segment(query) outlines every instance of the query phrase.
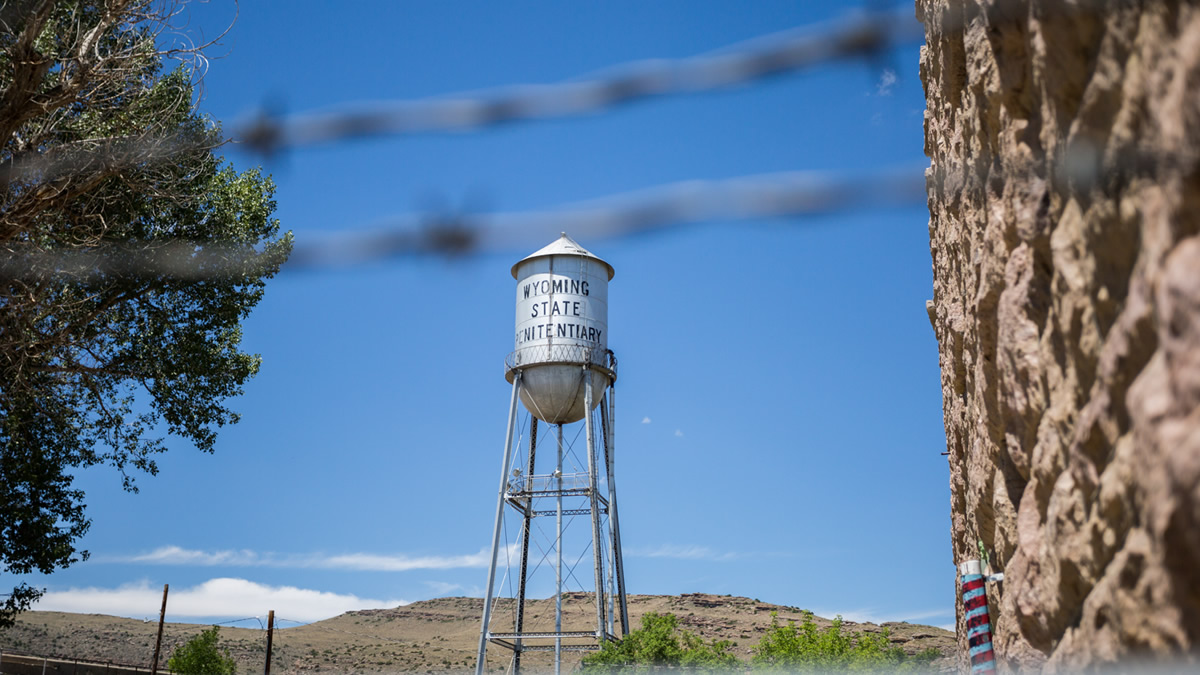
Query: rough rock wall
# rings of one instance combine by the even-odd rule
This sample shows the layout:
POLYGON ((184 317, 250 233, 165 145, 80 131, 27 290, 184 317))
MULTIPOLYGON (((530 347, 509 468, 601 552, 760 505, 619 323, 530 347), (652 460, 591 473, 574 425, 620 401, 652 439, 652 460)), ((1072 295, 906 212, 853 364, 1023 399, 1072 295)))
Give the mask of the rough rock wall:
MULTIPOLYGON (((939 343, 944 409, 951 474, 953 562, 976 557, 980 541, 1005 581, 989 584, 994 642, 1002 669, 1075 670, 1141 653, 1195 660, 1200 643, 1200 173, 1200 8, 1188 2, 1011 2, 1004 0, 917 0, 917 14, 927 30, 920 66, 927 99, 925 125, 934 298, 927 306, 939 343)), ((960 601, 959 639, 966 654, 960 601)))

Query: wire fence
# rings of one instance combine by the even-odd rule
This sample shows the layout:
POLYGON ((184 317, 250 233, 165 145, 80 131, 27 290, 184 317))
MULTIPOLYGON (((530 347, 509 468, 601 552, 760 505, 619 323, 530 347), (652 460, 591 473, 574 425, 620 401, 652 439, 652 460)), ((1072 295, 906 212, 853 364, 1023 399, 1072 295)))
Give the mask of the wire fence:
MULTIPOLYGON (((283 117, 261 114, 236 130, 226 141, 267 156, 288 149, 369 136, 419 134, 460 130, 485 130, 507 124, 582 115, 650 99, 727 88, 850 59, 877 59, 896 46, 919 43, 925 34, 909 7, 898 10, 855 12, 833 22, 765 36, 692 58, 640 61, 610 68, 599 75, 556 84, 510 86, 487 92, 408 101, 329 114, 305 114, 283 117)), ((704 222, 789 217, 884 205, 918 204, 924 200, 924 182, 920 166, 856 175, 815 172, 792 172, 674 183, 540 211, 432 217, 427 214, 402 214, 371 230, 298 242, 284 270, 343 268, 368 262, 434 254, 445 256, 519 250, 566 231, 590 240, 621 237, 704 222)), ((11 241, 0 256, 0 277, 26 279, 169 275, 197 279, 253 273, 256 251, 192 241, 171 240, 52 250, 11 241)), ((46 183, 71 172, 163 162, 212 140, 189 136, 137 136, 57 149, 0 162, 0 181, 46 183)))
MULTIPOLYGON (((626 237, 702 223, 801 217, 871 208, 923 205, 934 191, 965 189, 997 174, 993 166, 965 175, 933 173, 927 177, 923 166, 902 166, 867 172, 788 172, 673 183, 538 211, 444 216, 416 213, 399 215, 374 228, 298 241, 284 270, 338 269, 374 262, 433 255, 456 257, 466 254, 519 251, 566 231, 589 241, 626 237)), ((909 6, 897 9, 848 12, 839 20, 764 36, 696 57, 640 61, 611 67, 600 74, 559 83, 510 86, 490 91, 404 101, 337 112, 280 116, 259 113, 223 141, 268 156, 286 150, 369 137, 486 130, 520 122, 532 122, 603 112, 641 101, 757 83, 765 79, 850 60, 878 62, 897 47, 924 43, 925 29, 909 6)), ((0 254, 0 278, 28 279, 166 275, 195 279, 253 274, 258 263, 254 250, 176 239, 146 243, 50 250, 33 244, 9 242, 0 254)), ((182 152, 213 144, 191 132, 186 136, 142 136, 113 139, 0 161, 0 181, 46 183, 57 177, 101 165, 121 167, 168 161, 182 152)), ((1051 172, 1086 189, 1112 179, 1194 167, 1200 158, 1156 151, 1105 157, 1100 147, 1080 141, 1068 148, 1051 172)), ((1000 0, 988 7, 990 21, 1020 21, 1032 11, 1026 2, 1000 0)), ((936 27, 944 36, 965 29, 972 17, 962 12, 938 17, 936 27)), ((1100 0, 1083 0, 1070 8, 1044 8, 1038 11, 1104 12, 1110 8, 1100 0)))
MULTIPOLYGON (((924 166, 901 166, 866 172, 787 172, 672 183, 538 211, 444 216, 416 213, 399 215, 371 229, 298 241, 283 270, 342 269, 367 263, 433 255, 455 257, 471 254, 521 251, 566 231, 589 241, 632 236, 703 223, 784 218, 923 205, 934 192, 965 189, 995 175, 993 167, 966 175, 925 172, 924 166)), ((926 31, 909 6, 894 10, 857 11, 832 22, 768 35, 692 58, 642 61, 612 67, 599 75, 555 84, 509 86, 486 92, 406 101, 333 113, 284 116, 258 115, 223 141, 269 156, 284 150, 375 136, 394 136, 468 130, 482 131, 513 123, 553 119, 606 111, 640 101, 756 83, 772 77, 854 59, 877 62, 896 47, 923 43, 926 31)), ((50 250, 35 245, 10 242, 0 254, 0 278, 28 279, 166 275, 194 279, 252 274, 260 263, 253 249, 176 239, 50 250)), ((128 166, 164 161, 212 140, 191 136, 121 138, 0 162, 0 181, 31 180, 44 183, 62 175, 100 165, 128 166)), ((1068 148, 1051 172, 1084 188, 1115 178, 1195 166, 1198 158, 1150 152, 1106 158, 1100 148, 1081 141, 1068 148)), ((1000 20, 1018 20, 1029 11, 1024 2, 1001 2, 990 10, 1000 20)), ((937 25, 943 34, 964 29, 968 16, 941 16, 937 25)), ((1105 3, 1084 1, 1075 11, 1103 11, 1105 3)))
POLYGON ((509 86, 490 92, 397 102, 387 105, 328 114, 313 114, 279 117, 262 114, 236 131, 231 140, 266 155, 288 148, 364 137, 482 129, 518 122, 578 116, 654 98, 722 89, 849 59, 875 59, 895 47, 924 41, 924 28, 915 18, 911 6, 893 10, 853 12, 830 24, 806 27, 760 37, 706 55, 674 60, 645 60, 613 67, 600 77, 578 79, 557 84, 509 86))
MULTIPOLYGON (((0 673, 10 675, 32 669, 36 672, 43 672, 70 675, 76 675, 82 667, 84 673, 94 673, 99 672, 110 673, 114 671, 151 672, 151 667, 146 664, 125 663, 119 660, 99 659, 93 655, 77 656, 51 652, 35 653, 7 648, 0 648, 0 673)), ((164 667, 158 672, 169 673, 164 667)))
POLYGON ((269 657, 272 670, 280 672, 315 671, 332 668, 337 671, 358 672, 373 671, 394 672, 433 666, 441 670, 466 670, 467 662, 474 663, 474 645, 460 645, 440 634, 440 627, 413 628, 423 622, 469 622, 474 627, 481 605, 472 606, 464 613, 452 609, 444 614, 409 607, 394 614, 374 610, 347 613, 330 621, 312 622, 276 616, 272 632, 259 616, 214 622, 194 623, 165 623, 161 657, 155 669, 152 659, 157 622, 136 622, 136 628, 115 619, 112 623, 80 622, 61 624, 18 621, 16 628, 0 636, 0 673, 7 675, 131 675, 153 672, 169 674, 168 661, 175 650, 209 626, 250 625, 220 633, 218 648, 236 660, 239 672, 262 672, 269 657), (392 618, 406 618, 404 634, 385 634, 392 618), (273 639, 268 644, 267 634, 271 631, 273 639))

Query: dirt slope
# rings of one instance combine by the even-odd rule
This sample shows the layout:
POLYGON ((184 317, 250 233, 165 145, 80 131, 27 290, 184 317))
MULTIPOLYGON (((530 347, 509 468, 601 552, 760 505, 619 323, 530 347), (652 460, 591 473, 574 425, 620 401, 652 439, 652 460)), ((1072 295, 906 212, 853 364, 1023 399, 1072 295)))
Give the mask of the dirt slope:
MULTIPOLYGON (((359 672, 463 672, 473 669, 483 600, 476 598, 439 598, 390 609, 356 611, 313 624, 275 630, 272 673, 359 672)), ((148 665, 153 654, 156 623, 106 616, 33 611, 22 616, 15 628, 0 634, 0 649, 71 658, 148 665)), ((644 612, 675 613, 684 628, 708 638, 733 640, 737 654, 745 660, 771 622, 771 612, 777 612, 781 620, 801 618, 801 608, 774 605, 743 597, 688 594, 681 596, 630 596, 631 625, 637 627, 644 612)), ((262 672, 266 633, 258 629, 222 627, 221 640, 238 661, 240 673, 262 672)), ((954 634, 935 627, 903 623, 887 623, 893 641, 911 654, 933 646, 949 656, 954 647, 954 634)), ((565 628, 587 620, 593 610, 590 596, 583 594, 564 595, 565 628)), ((169 623, 164 630, 163 664, 174 648, 204 629, 206 625, 169 623)), ((550 599, 529 602, 526 627, 534 627, 553 622, 554 602, 550 599)), ((491 645, 488 651, 488 669, 503 672, 511 653, 491 645)), ((527 655, 524 664, 538 672, 550 664, 549 655, 527 655)), ((877 632, 882 626, 846 622, 849 630, 877 632)), ((496 611, 496 626, 512 613, 509 607, 501 604, 496 611)), ((569 665, 573 668, 579 657, 571 654, 569 665)))

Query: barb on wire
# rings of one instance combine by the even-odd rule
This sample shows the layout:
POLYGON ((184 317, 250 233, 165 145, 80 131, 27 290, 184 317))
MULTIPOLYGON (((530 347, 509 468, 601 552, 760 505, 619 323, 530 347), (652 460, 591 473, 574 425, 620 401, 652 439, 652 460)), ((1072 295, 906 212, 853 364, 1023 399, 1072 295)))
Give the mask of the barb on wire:
POLYGON ((925 185, 922 170, 915 168, 847 176, 817 172, 789 172, 716 180, 691 180, 541 211, 504 213, 446 218, 431 222, 416 214, 394 218, 387 228, 373 234, 342 235, 320 245, 298 244, 284 270, 343 266, 415 255, 434 254, 448 255, 518 251, 567 231, 589 241, 628 236, 703 222, 792 217, 876 206, 925 203, 925 185))
POLYGON ((200 137, 191 131, 164 135, 147 133, 142 135, 57 147, 45 152, 12 156, 0 161, 0 185, 8 185, 18 181, 37 179, 42 184, 67 175, 112 168, 123 168, 145 163, 160 163, 185 152, 214 148, 219 144, 212 139, 200 137))
MULTIPOLYGON (((222 142, 233 142, 267 155, 284 148, 375 135, 398 135, 482 128, 520 121, 575 116, 648 98, 714 90, 844 59, 875 56, 894 46, 921 42, 925 36, 910 7, 895 11, 875 11, 855 14, 826 26, 810 26, 758 38, 706 55, 674 60, 647 60, 610 68, 604 76, 547 85, 516 85, 488 92, 398 102, 346 112, 279 117, 261 113, 222 142)), ((0 185, 22 180, 45 180, 98 167, 169 161, 177 153, 213 146, 213 140, 188 132, 144 135, 0 160, 0 185)), ((11 13, 9 5, 0 3, 0 27, 11 13)))
MULTIPOLYGON (((636 235, 678 226, 706 222, 791 217, 880 206, 917 204, 925 201, 925 180, 920 167, 846 176, 828 173, 787 172, 720 180, 698 180, 676 183, 539 212, 518 212, 433 220, 417 215, 399 216, 383 229, 371 233, 334 236, 323 241, 299 242, 282 271, 344 267, 368 262, 434 254, 452 257, 468 253, 519 251, 565 231, 590 240, 636 235)), ((128 246, 89 249, 82 251, 23 251, 18 248, 0 256, 0 278, 42 279, 49 278, 101 278, 111 276, 166 276, 197 279, 248 275, 270 261, 253 249, 224 247, 188 241, 166 241, 144 249, 128 246)))
POLYGON ((264 113, 238 128, 231 139, 265 155, 285 148, 367 136, 400 135, 480 128, 528 120, 576 116, 640 100, 674 94, 693 93, 727 87, 835 61, 878 54, 897 45, 923 42, 925 29, 914 19, 912 7, 897 10, 857 13, 829 26, 799 29, 757 39, 713 54, 674 60, 645 60, 613 68, 607 76, 548 85, 517 85, 475 95, 462 95, 397 102, 353 111, 279 118, 264 113))
POLYGON ((261 620, 259 617, 255 616, 256 617, 248 617, 221 622, 218 622, 210 625, 226 625, 236 623, 244 622, 252 620, 256 620, 259 624, 261 629, 265 630, 261 620))
POLYGON ((247 246, 234 246, 175 239, 134 244, 114 244, 83 249, 43 250, 19 243, 8 243, 0 253, 0 279, 44 280, 52 278, 97 279, 108 277, 133 278, 169 277, 192 280, 259 276, 276 264, 272 257, 247 246))
MULTIPOLYGON (((517 253, 566 231, 589 241, 632 236, 700 223, 798 217, 879 207, 925 204, 928 190, 959 191, 982 180, 981 175, 933 171, 927 179, 921 166, 850 174, 823 172, 787 172, 714 180, 684 181, 540 211, 436 217, 419 214, 400 215, 374 230, 298 242, 282 271, 341 268, 373 262, 434 255, 450 257, 476 253, 517 253)), ((255 275, 275 260, 252 248, 223 246, 182 240, 79 250, 42 251, 9 244, 0 254, 0 279, 92 278, 137 276, 200 279, 255 275)), ((1077 141, 1048 168, 1056 180, 1069 181, 1077 191, 1085 191, 1136 176, 1163 177, 1193 170, 1200 158, 1185 152, 1167 153, 1148 150, 1106 158, 1088 142, 1077 141)))

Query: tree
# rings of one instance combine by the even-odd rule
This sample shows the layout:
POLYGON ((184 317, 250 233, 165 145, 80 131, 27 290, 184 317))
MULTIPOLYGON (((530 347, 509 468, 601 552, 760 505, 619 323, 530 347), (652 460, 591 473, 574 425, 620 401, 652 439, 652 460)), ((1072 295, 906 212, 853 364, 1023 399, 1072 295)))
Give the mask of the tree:
POLYGON ((619 642, 605 642, 600 651, 583 656, 582 663, 583 671, 615 673, 639 669, 656 670, 670 668, 686 668, 691 670, 708 671, 730 670, 740 663, 730 651, 733 645, 728 641, 705 642, 702 638, 688 631, 679 629, 677 617, 673 614, 660 614, 648 611, 642 618, 640 628, 632 631, 619 642))
MULTIPOLYGON (((271 180, 254 169, 238 174, 213 153, 222 141, 219 126, 195 111, 195 87, 205 64, 199 46, 170 43, 165 32, 179 7, 154 0, 29 0, 0 4, 0 573, 18 577, 36 570, 46 574, 87 557, 74 544, 88 529, 83 492, 73 487, 73 470, 106 463, 118 470, 125 490, 136 491, 136 473, 156 474, 154 455, 164 450, 163 432, 180 437, 211 453, 218 428, 239 419, 225 404, 259 368, 259 357, 240 351, 240 325, 291 250, 291 235, 279 233, 271 180), (173 70, 163 69, 170 58, 179 62, 173 70)), ((0 608, 0 628, 41 594, 19 582, 0 608)))
POLYGON ((219 627, 215 625, 187 641, 173 652, 167 664, 168 670, 178 675, 236 675, 236 664, 229 651, 218 647, 219 627))

